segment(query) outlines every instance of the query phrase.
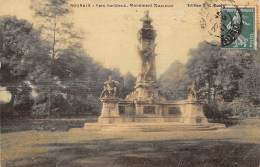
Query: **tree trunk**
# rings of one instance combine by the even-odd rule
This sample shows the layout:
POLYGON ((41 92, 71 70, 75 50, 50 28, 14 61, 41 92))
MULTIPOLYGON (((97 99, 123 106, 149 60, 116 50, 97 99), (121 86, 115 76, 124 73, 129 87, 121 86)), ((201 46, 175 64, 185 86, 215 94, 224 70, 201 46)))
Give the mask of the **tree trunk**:
MULTIPOLYGON (((56 54, 56 47, 55 49, 56 43, 56 30, 57 22, 57 18, 56 14, 54 20, 53 35, 52 51, 52 57, 51 55, 52 60, 51 65, 51 74, 54 74, 55 58, 56 54)), ((51 86, 53 85, 49 85, 48 100, 48 117, 50 117, 51 113, 51 95, 52 91, 51 86)))
POLYGON ((17 92, 17 91, 12 88, 7 88, 7 89, 11 94, 11 98, 9 103, 8 104, 8 108, 7 109, 8 111, 7 112, 11 114, 13 117, 14 111, 14 104, 17 92))
POLYGON ((53 32, 53 36, 52 51, 52 57, 51 55, 52 59, 51 72, 53 75, 54 66, 55 62, 56 50, 56 33, 57 19, 56 15, 55 14, 54 23, 53 32))
POLYGON ((211 84, 212 86, 211 79, 211 74, 209 74, 208 77, 208 98, 207 96, 208 100, 208 104, 211 104, 211 86, 212 88, 211 84))

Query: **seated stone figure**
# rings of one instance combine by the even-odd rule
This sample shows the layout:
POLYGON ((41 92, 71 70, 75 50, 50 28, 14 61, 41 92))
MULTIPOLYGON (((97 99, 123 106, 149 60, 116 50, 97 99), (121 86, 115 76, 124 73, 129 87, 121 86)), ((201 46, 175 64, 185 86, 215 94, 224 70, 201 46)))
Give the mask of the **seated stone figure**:
POLYGON ((119 82, 114 80, 113 81, 111 76, 109 76, 107 81, 104 82, 104 87, 101 93, 100 98, 106 98, 117 97, 118 96, 118 92, 119 82))

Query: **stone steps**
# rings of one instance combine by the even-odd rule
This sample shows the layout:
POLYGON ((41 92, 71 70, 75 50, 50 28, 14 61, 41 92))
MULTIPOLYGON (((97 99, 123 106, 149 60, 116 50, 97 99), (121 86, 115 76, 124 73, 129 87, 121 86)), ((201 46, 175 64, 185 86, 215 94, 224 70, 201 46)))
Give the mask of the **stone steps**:
POLYGON ((113 132, 118 131, 136 131, 147 132, 166 131, 205 131, 221 129, 225 128, 226 127, 222 124, 210 123, 201 125, 197 125, 178 123, 131 123, 111 124, 106 124, 92 123, 89 123, 85 124, 84 129, 89 130, 113 132))

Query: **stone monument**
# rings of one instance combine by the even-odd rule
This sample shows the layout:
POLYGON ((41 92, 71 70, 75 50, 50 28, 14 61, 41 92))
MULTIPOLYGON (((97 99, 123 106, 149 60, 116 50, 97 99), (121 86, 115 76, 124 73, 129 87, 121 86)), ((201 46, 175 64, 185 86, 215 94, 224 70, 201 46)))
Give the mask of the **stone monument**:
POLYGON ((104 82, 104 87, 101 93, 100 98, 100 99, 102 103, 102 107, 101 114, 98 120, 98 122, 103 123, 115 123, 119 121, 120 121, 120 117, 118 107, 119 109, 118 104, 120 99, 118 97, 118 90, 119 82, 114 80, 113 81, 111 76, 109 76, 107 81, 104 82))
POLYGON ((183 116, 184 117, 184 121, 182 122, 189 124, 208 124, 208 121, 203 112, 203 108, 202 101, 201 103, 198 99, 198 96, 196 92, 195 86, 195 82, 193 82, 191 86, 188 89, 188 97, 186 103, 188 109, 186 109, 186 111, 183 116))
POLYGON ((149 12, 147 11, 144 16, 141 20, 143 24, 142 28, 141 29, 138 34, 139 38, 138 54, 139 54, 141 65, 140 72, 137 78, 135 89, 131 94, 126 97, 126 100, 151 101, 156 100, 156 101, 164 99, 158 95, 158 87, 156 81, 156 62, 155 64, 156 57, 155 50, 156 46, 155 41, 156 36, 156 32, 153 28, 152 24, 152 20, 149 15, 149 12))
POLYGON ((215 129, 217 127, 223 128, 223 125, 215 124, 210 124, 204 114, 202 104, 198 99, 195 89, 195 82, 191 85, 188 91, 188 98, 184 100, 173 101, 167 100, 159 94, 157 81, 156 78, 156 55, 155 51, 156 45, 155 43, 156 33, 152 25, 152 20, 147 11, 142 19, 142 27, 138 34, 139 36, 139 41, 138 52, 140 59, 140 72, 139 72, 134 90, 124 99, 118 98, 118 90, 119 83, 110 77, 108 79, 104 84, 104 88, 101 94, 102 110, 97 124, 85 124, 86 128, 94 127, 97 129, 101 129, 105 127, 127 127, 128 130, 132 128, 143 127, 139 129, 147 129, 151 130, 151 127, 161 129, 162 127, 166 127, 171 130, 176 129, 179 127, 184 127, 187 129, 191 128, 192 129, 200 127, 215 129), (129 128, 130 124, 131 128, 129 128))

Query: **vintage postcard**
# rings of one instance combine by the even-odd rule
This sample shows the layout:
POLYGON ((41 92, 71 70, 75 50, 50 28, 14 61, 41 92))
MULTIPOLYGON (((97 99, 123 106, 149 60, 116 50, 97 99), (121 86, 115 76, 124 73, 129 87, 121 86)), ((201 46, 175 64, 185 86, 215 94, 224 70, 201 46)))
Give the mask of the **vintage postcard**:
POLYGON ((0 0, 0 97, 1 131, 0 135, 1 147, 1 167, 260 167, 260 8, 260 0, 0 0))

